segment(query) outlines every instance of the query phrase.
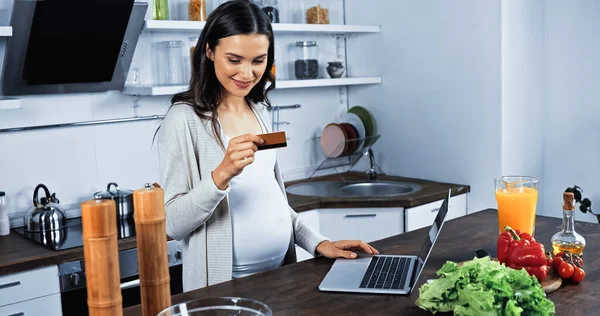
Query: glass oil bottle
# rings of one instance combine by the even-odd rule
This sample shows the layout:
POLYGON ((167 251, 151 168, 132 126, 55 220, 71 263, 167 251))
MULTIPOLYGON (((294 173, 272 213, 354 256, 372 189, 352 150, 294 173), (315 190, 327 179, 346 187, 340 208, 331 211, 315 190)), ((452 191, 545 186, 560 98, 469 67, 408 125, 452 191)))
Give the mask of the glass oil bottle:
POLYGON ((574 194, 571 192, 565 192, 563 195, 563 213, 562 230, 554 234, 551 239, 554 254, 567 251, 573 254, 582 255, 586 242, 584 237, 575 231, 575 224, 574 217, 575 203, 574 194))

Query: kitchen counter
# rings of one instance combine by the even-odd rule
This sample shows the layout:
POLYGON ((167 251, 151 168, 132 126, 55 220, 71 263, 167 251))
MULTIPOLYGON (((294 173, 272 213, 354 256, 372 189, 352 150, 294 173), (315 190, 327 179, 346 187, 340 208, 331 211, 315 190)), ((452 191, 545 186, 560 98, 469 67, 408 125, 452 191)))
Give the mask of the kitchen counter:
MULTIPOLYGON (((172 304, 210 296, 236 296, 255 299, 269 305, 275 315, 432 315, 414 305, 419 293, 417 289, 409 295, 380 295, 320 292, 317 287, 332 265, 333 260, 322 257, 318 257, 271 271, 217 284, 209 287, 172 296, 172 304)), ((484 248, 494 255, 496 251, 497 225, 497 210, 489 209, 446 222, 416 287, 421 287, 425 280, 436 277, 435 272, 448 260, 457 262, 472 259, 476 248, 484 248)), ((555 303, 557 314, 581 315, 598 314, 600 303, 596 296, 600 289, 600 244, 593 242, 600 238, 600 225, 591 223, 576 222, 576 229, 589 241, 586 247, 585 264, 586 277, 582 283, 578 285, 564 283, 559 290, 547 295, 555 303)), ((382 254, 417 254, 429 228, 427 227, 372 243, 382 254)), ((561 228, 561 219, 538 216, 536 220, 536 239, 544 243, 546 247, 550 247, 550 237, 561 228)), ((124 309, 124 316, 141 315, 141 305, 124 309)))
MULTIPOLYGON (((400 177, 379 175, 379 180, 398 180, 414 182, 422 187, 420 191, 399 197, 385 198, 323 198, 300 196, 288 194, 289 204, 298 212, 319 208, 362 207, 407 207, 416 206, 443 199, 448 189, 452 189, 452 196, 469 192, 469 186, 444 183, 400 177)), ((10 235, 0 237, 0 275, 23 271, 49 265, 58 264, 70 261, 83 259, 83 247, 59 251, 52 251, 21 236, 11 231, 10 235)), ((119 250, 131 249, 136 247, 136 238, 119 239, 119 250)), ((286 186, 296 183, 309 181, 332 180, 340 179, 338 174, 288 182, 286 186)), ((349 172, 341 174, 348 180, 357 180, 366 179, 366 174, 358 172, 349 172)))
MULTIPOLYGON (((449 189, 453 190, 451 195, 454 196, 466 193, 470 191, 470 187, 466 185, 439 182, 395 176, 379 175, 377 180, 391 180, 411 182, 419 185, 421 189, 413 193, 394 197, 355 197, 351 198, 345 197, 341 198, 335 197, 319 197, 301 196, 287 193, 289 205, 297 212, 321 208, 344 208, 377 207, 413 207, 444 199, 449 189)), ((329 175, 294 181, 286 182, 286 187, 297 183, 308 182, 332 180, 341 180, 340 175, 336 174, 329 175)), ((346 181, 367 180, 367 174, 360 172, 346 172, 341 174, 346 181)))

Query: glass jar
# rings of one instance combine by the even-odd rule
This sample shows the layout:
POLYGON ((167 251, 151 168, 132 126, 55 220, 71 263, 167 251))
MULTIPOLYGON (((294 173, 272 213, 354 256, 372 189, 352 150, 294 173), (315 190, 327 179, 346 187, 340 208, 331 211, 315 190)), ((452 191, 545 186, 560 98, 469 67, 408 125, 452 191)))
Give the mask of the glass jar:
POLYGON ((193 58, 195 47, 198 41, 198 37, 190 37, 188 38, 189 44, 189 54, 190 64, 193 64, 193 58))
POLYGON ((190 21, 206 21, 207 17, 206 0, 189 0, 188 9, 188 16, 190 21))
MULTIPOLYGON (((312 5, 305 4, 305 19, 307 24, 330 24, 329 9, 325 6, 322 5, 325 4, 320 1, 316 1, 316 4, 312 5)), ((313 1, 310 2, 314 3, 313 1)))
POLYGON ((277 0, 262 0, 259 5, 264 13, 268 16, 272 24, 273 23, 278 23, 280 22, 279 15, 279 11, 278 4, 277 0))
POLYGON ((162 41, 153 44, 154 55, 155 62, 154 81, 159 85, 179 85, 184 84, 185 79, 184 78, 183 53, 183 41, 162 41))
POLYGON ((295 75, 296 79, 316 79, 319 73, 318 56, 318 47, 316 41, 300 41, 296 43, 295 49, 296 53, 296 59, 294 63, 295 75))
POLYGON ((152 5, 153 20, 169 20, 169 5, 168 0, 153 0, 152 5))

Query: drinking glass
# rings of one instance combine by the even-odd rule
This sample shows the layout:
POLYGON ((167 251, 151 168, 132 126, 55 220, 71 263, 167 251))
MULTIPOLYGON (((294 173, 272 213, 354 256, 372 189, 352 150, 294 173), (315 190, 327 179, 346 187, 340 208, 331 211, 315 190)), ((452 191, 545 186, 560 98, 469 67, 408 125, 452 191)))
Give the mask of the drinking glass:
POLYGON ((498 223, 499 233, 503 233, 505 226, 509 226, 514 229, 529 233, 533 236, 535 231, 535 224, 536 210, 538 198, 538 187, 539 181, 537 178, 528 176, 503 176, 495 179, 495 195, 498 206, 498 223))
POLYGON ((272 316, 273 314, 270 308, 263 303, 249 298, 229 297, 208 297, 193 300, 172 306, 160 312, 157 316, 229 316, 233 315, 240 316, 272 316))

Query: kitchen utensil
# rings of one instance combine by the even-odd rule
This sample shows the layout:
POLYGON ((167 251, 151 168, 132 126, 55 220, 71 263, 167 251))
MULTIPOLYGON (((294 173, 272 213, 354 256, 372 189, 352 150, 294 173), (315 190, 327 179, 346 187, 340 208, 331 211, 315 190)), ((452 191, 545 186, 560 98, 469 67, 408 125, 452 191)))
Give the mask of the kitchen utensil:
POLYGON ((85 274, 87 289, 87 303, 90 316, 105 316, 122 315, 122 297, 120 288, 119 255, 118 251, 115 201, 97 199, 83 202, 81 205, 82 235, 84 252, 85 274))
POLYGON ((168 261, 166 230, 166 216, 164 206, 164 191, 156 184, 152 185, 147 183, 144 188, 135 190, 133 194, 134 204, 136 208, 134 219, 136 230, 136 238, 138 253, 140 287, 142 311, 142 315, 154 315, 171 305, 170 280, 168 261))
POLYGON ((363 123, 365 127, 365 135, 366 139, 365 142, 365 146, 369 146, 369 145, 373 144, 373 137, 376 133, 376 127, 375 122, 368 110, 361 106, 355 106, 349 109, 348 113, 354 113, 360 118, 363 123))
POLYGON ((10 232, 10 223, 8 215, 8 205, 7 200, 5 196, 5 192, 4 191, 0 191, 0 236, 5 236, 9 234, 10 232))
POLYGON ((342 154, 342 156, 346 156, 354 152, 358 146, 357 134, 356 130, 351 124, 347 123, 340 123, 339 125, 344 129, 347 143, 346 148, 342 154))
POLYGON ((117 218, 120 220, 132 218, 134 213, 133 195, 133 191, 129 190, 121 190, 117 183, 112 182, 107 185, 106 191, 97 192, 93 195, 95 199, 107 199, 114 200, 116 205, 117 218), (112 187, 116 191, 110 191, 112 187))
POLYGON ((324 129, 322 133, 320 141, 322 150, 325 155, 330 158, 335 158, 340 157, 346 148, 346 134, 343 128, 339 124, 333 123, 329 123, 324 129))
POLYGON ((33 201, 33 208, 28 211, 24 218, 24 227, 26 232, 46 232, 58 230, 65 228, 67 225, 65 213, 59 205, 58 206, 59 201, 56 197, 55 192, 51 195, 47 187, 43 184, 39 184, 34 190, 33 201), (44 189, 45 196, 38 200, 38 193, 40 189, 44 189))
MULTIPOLYGON (((546 294, 553 292, 560 288, 562 284, 562 278, 556 274, 553 269, 549 268, 547 276, 540 284, 546 294)), ((456 264, 461 267, 464 263, 471 261, 472 260, 466 260, 468 261, 463 261, 456 264)), ((496 258, 492 258, 492 260, 497 260, 496 258)), ((477 257, 480 258, 482 257, 477 257)))
POLYGON ((157 316, 185 316, 222 315, 257 316, 272 316, 273 314, 270 308, 264 303, 251 299, 235 297, 209 297, 189 301, 172 306, 160 312, 157 316))
POLYGON ((348 123, 352 125, 356 131, 357 133, 357 138, 359 139, 356 150, 353 152, 357 152, 361 150, 365 142, 365 140, 366 132, 365 127, 362 121, 356 114, 352 113, 346 113, 345 117, 344 115, 343 121, 348 123))

